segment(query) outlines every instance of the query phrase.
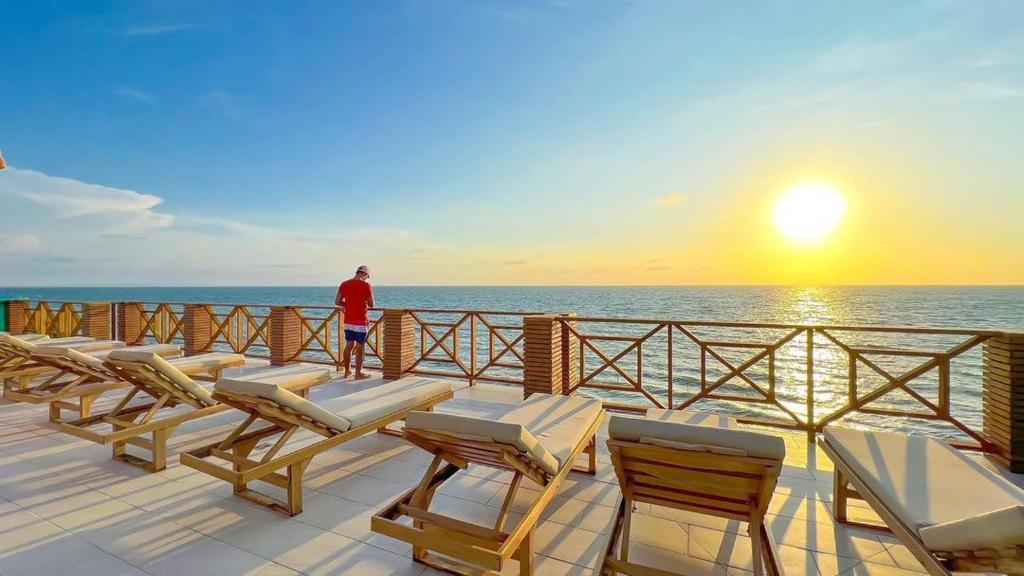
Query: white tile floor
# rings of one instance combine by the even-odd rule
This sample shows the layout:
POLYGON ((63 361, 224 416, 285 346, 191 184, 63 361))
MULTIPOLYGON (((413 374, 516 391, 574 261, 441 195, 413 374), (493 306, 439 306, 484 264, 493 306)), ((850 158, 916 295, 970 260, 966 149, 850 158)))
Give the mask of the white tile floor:
MULTIPOLYGON (((0 576, 172 574, 268 575, 273 574, 433 575, 438 573, 412 562, 409 546, 371 532, 369 516, 412 485, 430 460, 424 452, 394 437, 374 433, 319 456, 306 472, 304 514, 289 519, 232 496, 229 485, 172 461, 167 470, 154 475, 110 459, 109 449, 65 435, 46 423, 46 406, 0 402, 0 576)), ((835 524, 830 510, 832 467, 827 457, 801 434, 778 433, 787 438, 787 463, 771 505, 770 522, 789 576, 855 574, 878 576, 910 576, 922 570, 905 548, 885 534, 835 524)), ((743 574, 751 569, 750 545, 741 523, 643 505, 635 517, 631 559, 691 576, 743 574)), ((537 533, 537 574, 592 574, 604 548, 619 491, 601 438, 598 476, 573 475, 546 511, 537 533)), ((467 520, 490 522, 496 517, 509 474, 473 466, 435 497, 436 506, 467 520)), ((480 385, 463 389, 440 410, 494 417, 521 398, 520 388, 480 385)), ((181 426, 172 439, 171 452, 225 435, 241 413, 229 412, 181 426)), ((336 381, 314 390, 314 401, 375 385, 375 380, 357 385, 336 381)), ((513 512, 524 510, 531 494, 526 489, 514 504, 513 512)), ((869 509, 861 508, 858 515, 878 520, 869 509)))

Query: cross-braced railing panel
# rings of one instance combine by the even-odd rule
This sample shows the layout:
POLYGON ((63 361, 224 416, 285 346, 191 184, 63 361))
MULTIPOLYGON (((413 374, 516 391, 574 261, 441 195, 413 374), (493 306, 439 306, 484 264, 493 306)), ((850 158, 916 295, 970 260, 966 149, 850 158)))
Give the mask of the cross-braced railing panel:
POLYGON ((572 350, 563 361, 577 363, 578 377, 567 383, 566 391, 599 396, 612 406, 625 409, 662 408, 727 411, 747 422, 818 432, 827 424, 849 418, 860 424, 892 424, 892 419, 911 421, 919 429, 923 420, 933 432, 983 448, 979 382, 981 378, 980 345, 995 332, 978 330, 612 319, 608 318, 565 318, 558 320, 572 350), (956 391, 955 380, 971 381, 971 390, 956 391))
POLYGON ((66 302, 28 301, 26 329, 31 332, 59 337, 81 334, 83 302, 66 302))
POLYGON ((413 320, 415 348, 414 361, 408 372, 423 375, 430 375, 465 379, 473 383, 480 381, 521 384, 523 380, 525 339, 522 318, 530 313, 494 311, 433 310, 420 309, 407 311, 413 320))
POLYGON ((185 304, 179 303, 154 302, 143 302, 141 306, 141 342, 146 343, 173 343, 182 344, 184 340, 183 328, 185 304))
POLYGON ((235 305, 204 305, 211 318, 211 349, 229 351, 254 357, 265 358, 270 357, 270 306, 235 305))
MULTIPOLYGON (((300 320, 300 350, 294 359, 307 362, 334 365, 339 366, 342 362, 344 345, 344 316, 340 308, 328 306, 306 306, 293 308, 300 320)), ((381 369, 383 365, 383 326, 381 310, 370 310, 369 315, 369 323, 366 341, 364 364, 367 368, 381 369)))

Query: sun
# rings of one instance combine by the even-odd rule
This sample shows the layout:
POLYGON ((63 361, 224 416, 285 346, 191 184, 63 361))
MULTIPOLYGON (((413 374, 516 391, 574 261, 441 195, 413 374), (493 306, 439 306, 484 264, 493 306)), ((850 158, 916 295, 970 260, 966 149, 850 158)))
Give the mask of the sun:
POLYGON ((810 246, 822 244, 841 222, 846 211, 847 205, 845 198, 834 186, 819 182, 805 182, 793 186, 785 191, 775 203, 773 214, 775 223, 784 236, 797 245, 810 246))

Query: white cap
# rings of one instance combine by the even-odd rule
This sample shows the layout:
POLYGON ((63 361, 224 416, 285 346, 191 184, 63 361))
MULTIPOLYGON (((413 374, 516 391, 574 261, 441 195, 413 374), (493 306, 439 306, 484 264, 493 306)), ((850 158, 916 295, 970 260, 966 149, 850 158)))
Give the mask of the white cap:
POLYGON ((357 268, 356 272, 359 273, 363 273, 367 275, 368 277, 370 274, 370 269, 365 265, 361 265, 357 268))

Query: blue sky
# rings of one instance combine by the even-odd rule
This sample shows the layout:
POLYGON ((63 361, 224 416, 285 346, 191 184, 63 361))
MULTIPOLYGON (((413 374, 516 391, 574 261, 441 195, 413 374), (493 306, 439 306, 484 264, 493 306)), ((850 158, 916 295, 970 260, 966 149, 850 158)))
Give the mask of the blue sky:
POLYGON ((13 169, 0 172, 0 197, 10 208, 0 219, 0 263, 15 271, 12 283, 328 283, 361 261, 376 265, 380 281, 394 283, 559 283, 1020 282, 1024 277, 1005 274, 1008 255, 956 269, 915 264, 914 250, 970 245, 963 258, 995 246, 1024 248, 1024 238, 1006 212, 1023 207, 1019 166, 1024 137, 1024 4, 1016 2, 636 2, 246 2, 13 2, 0 4, 0 146, 13 169), (762 205, 788 183, 808 176, 836 181, 864 210, 891 216, 859 225, 861 236, 885 228, 884 242, 866 243, 878 258, 867 272, 838 266, 840 253, 805 258, 790 272, 752 264, 744 245, 761 244, 762 205), (969 230, 955 242, 934 230, 969 230), (909 228, 913 245, 893 228, 909 228), (894 256, 884 244, 908 247, 894 256), (912 223, 890 215, 915 213, 912 223))

